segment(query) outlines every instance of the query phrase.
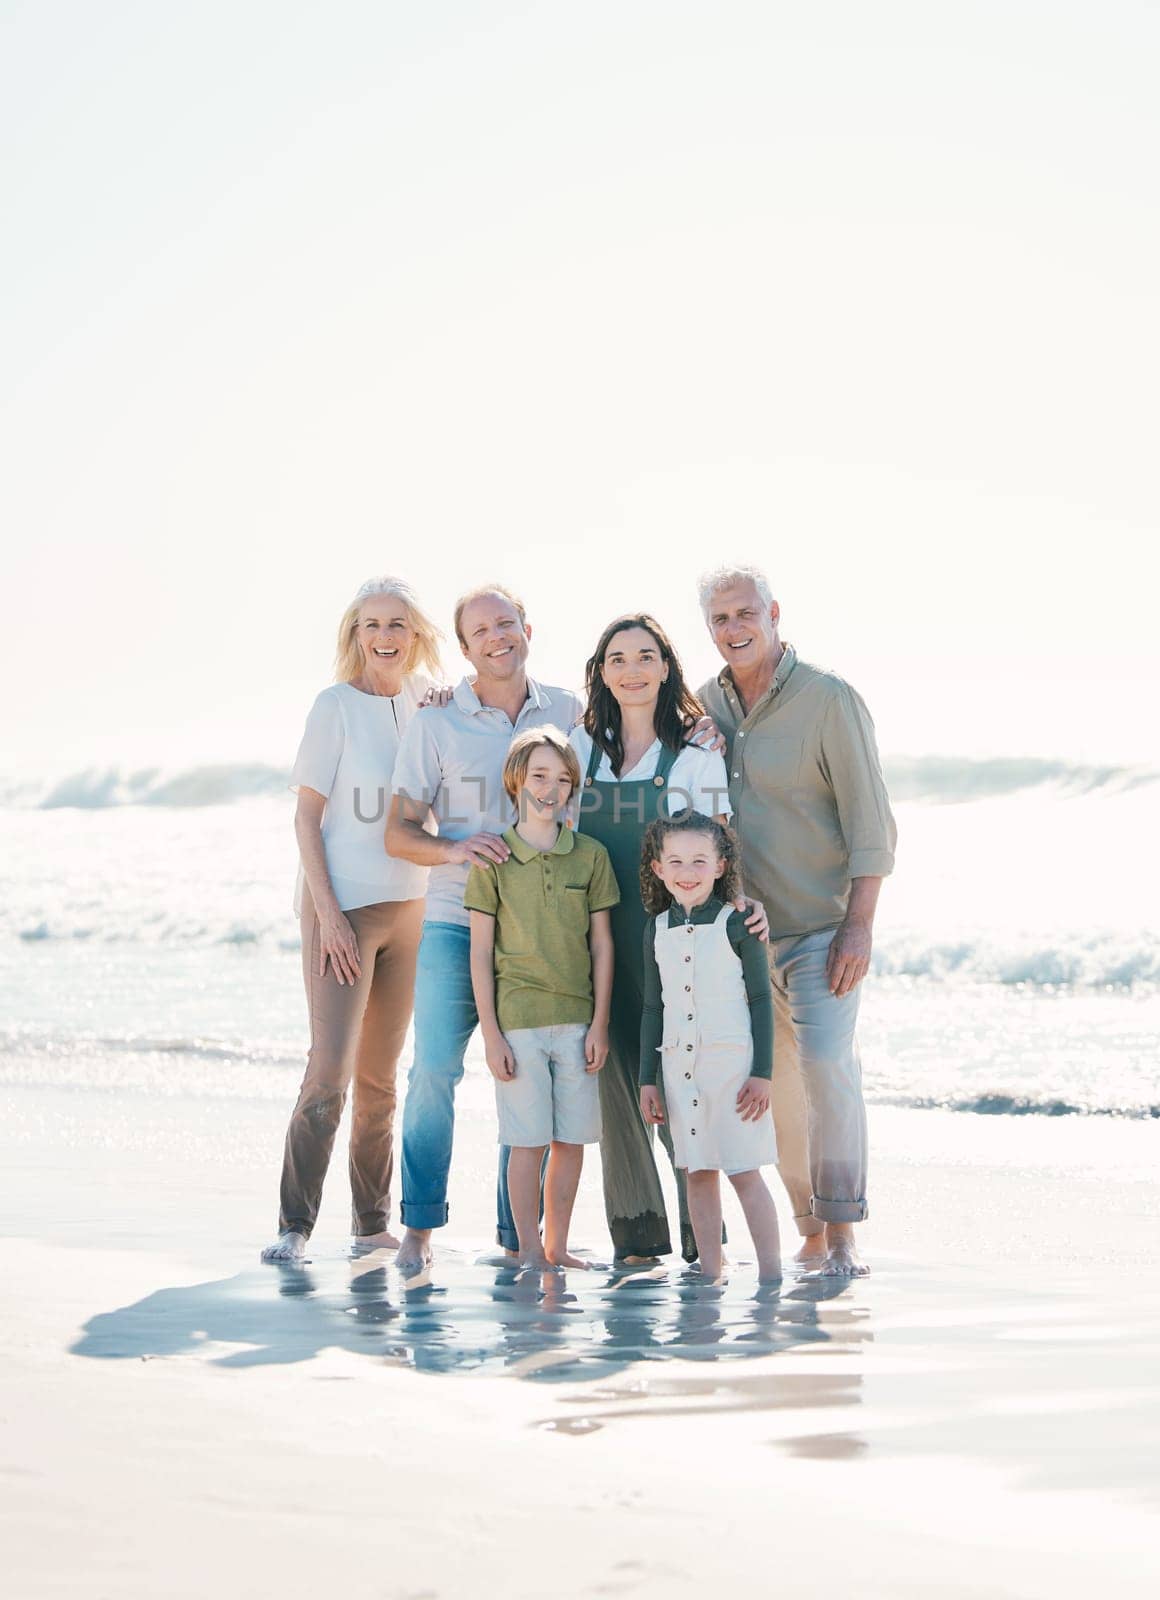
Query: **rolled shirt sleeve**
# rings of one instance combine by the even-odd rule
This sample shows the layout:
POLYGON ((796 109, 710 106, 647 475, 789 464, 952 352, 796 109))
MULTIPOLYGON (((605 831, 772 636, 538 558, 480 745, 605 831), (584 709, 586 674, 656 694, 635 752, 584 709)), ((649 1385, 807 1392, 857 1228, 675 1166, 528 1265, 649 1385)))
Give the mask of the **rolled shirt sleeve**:
POLYGON ((290 787, 295 790, 306 787, 328 798, 333 788, 345 741, 345 732, 342 711, 336 696, 327 689, 318 695, 309 713, 290 777, 290 787))
POLYGON ((843 682, 829 702, 821 727, 821 761, 832 789, 848 857, 848 873, 851 878, 865 876, 884 877, 893 872, 897 832, 881 768, 871 715, 858 693, 843 682))

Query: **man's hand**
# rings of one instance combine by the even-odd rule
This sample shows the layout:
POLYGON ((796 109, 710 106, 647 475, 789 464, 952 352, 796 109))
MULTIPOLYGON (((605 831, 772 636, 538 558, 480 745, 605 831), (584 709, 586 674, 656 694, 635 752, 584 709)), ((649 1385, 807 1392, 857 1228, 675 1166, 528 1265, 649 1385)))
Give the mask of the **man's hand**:
POLYGON ((743 1121, 756 1121, 770 1110, 770 1083, 767 1079, 751 1076, 739 1092, 736 1103, 736 1108, 743 1121))
POLYGON ((704 715, 686 728, 686 736, 689 742, 709 751, 723 753, 726 747, 726 740, 711 717, 704 715))
POLYGON ((493 1076, 500 1082, 507 1082, 512 1080, 516 1074, 516 1066, 513 1052, 506 1038, 501 1032, 485 1036, 485 1053, 487 1065, 493 1076))
POLYGON ((768 917, 763 904, 740 895, 734 902, 735 909, 746 914, 746 928, 762 942, 768 943, 769 926, 768 917))
POLYGON ((657 1086, 653 1085, 640 1087, 640 1105, 643 1118, 647 1124, 662 1124, 665 1119, 661 1094, 657 1086))
POLYGON ((481 832, 454 843, 449 859, 453 864, 485 867, 492 864, 504 864, 510 855, 509 847, 501 836, 485 832, 481 832))
POLYGON ((585 1040, 586 1073, 591 1074, 598 1073, 604 1066, 609 1050, 608 1030, 606 1025, 600 1025, 594 1022, 588 1029, 585 1040))
POLYGON ((850 994, 868 973, 872 946, 871 924, 847 919, 838 928, 830 945, 827 957, 826 970, 830 990, 837 999, 850 994))

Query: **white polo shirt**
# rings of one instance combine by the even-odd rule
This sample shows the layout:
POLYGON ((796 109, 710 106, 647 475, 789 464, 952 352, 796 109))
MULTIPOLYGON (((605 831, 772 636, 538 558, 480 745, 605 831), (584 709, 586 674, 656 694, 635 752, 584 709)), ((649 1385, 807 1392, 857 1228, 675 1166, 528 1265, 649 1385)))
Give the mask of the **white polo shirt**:
MULTIPOLYGON (((528 697, 514 724, 501 709, 481 705, 471 681, 465 677, 456 687, 449 705, 423 709, 409 725, 395 764, 393 793, 430 806, 440 837, 460 840, 482 831, 500 835, 515 819, 515 809, 503 787, 502 771, 512 739, 517 732, 553 724, 566 736, 582 713, 582 703, 573 692, 527 680, 528 697)), ((443 864, 429 869, 425 920, 467 926, 470 920, 462 902, 470 866, 443 864)))

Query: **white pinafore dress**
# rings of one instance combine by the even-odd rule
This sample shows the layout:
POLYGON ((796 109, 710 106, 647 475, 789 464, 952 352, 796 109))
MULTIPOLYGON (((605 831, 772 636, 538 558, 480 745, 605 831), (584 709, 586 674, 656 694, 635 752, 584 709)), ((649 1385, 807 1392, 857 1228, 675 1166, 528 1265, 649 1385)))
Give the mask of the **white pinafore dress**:
POLYGON ((664 1023, 661 1062, 667 1120, 674 1145, 676 1166, 692 1171, 713 1169, 729 1174, 752 1170, 777 1160, 773 1119, 768 1113, 755 1121, 743 1121, 736 1108, 736 1099, 752 1070, 753 1040, 742 965, 728 938, 727 923, 733 907, 726 904, 712 923, 669 926, 667 911, 656 919, 654 950, 662 985, 664 1023))

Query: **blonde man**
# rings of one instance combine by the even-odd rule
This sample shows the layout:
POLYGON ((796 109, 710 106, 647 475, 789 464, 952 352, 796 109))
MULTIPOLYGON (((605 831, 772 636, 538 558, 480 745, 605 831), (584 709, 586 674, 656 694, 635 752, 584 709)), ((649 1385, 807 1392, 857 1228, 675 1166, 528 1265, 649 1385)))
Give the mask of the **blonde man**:
MULTIPOLYGON (((532 632, 520 601, 504 587, 495 585, 468 592, 455 606, 455 626, 460 648, 474 674, 461 679, 447 705, 426 710, 409 727, 395 768, 394 791, 386 832, 387 851, 397 859, 430 869, 415 995, 415 1047, 403 1117, 402 1216, 406 1231, 396 1260, 408 1277, 419 1276, 432 1259, 431 1232, 448 1221, 447 1188, 453 1141, 455 1091, 463 1075, 465 1051, 479 1020, 471 982, 469 918, 463 895, 471 867, 506 862, 511 848, 502 835, 514 812, 503 782, 503 767, 515 734, 549 724, 569 730, 581 715, 581 702, 569 691, 536 683, 525 670, 532 632)), ((501 1147, 497 1188, 497 1240, 514 1257, 520 1242, 507 1191, 508 1148, 501 1147)))

